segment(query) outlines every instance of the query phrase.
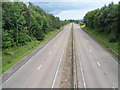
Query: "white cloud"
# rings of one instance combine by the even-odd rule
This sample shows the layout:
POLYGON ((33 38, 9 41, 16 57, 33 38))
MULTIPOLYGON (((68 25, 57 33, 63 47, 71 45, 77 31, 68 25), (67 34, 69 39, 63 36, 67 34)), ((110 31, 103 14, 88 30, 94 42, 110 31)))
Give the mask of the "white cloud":
MULTIPOLYGON (((64 10, 57 14, 56 16, 60 18, 62 20, 69 19, 73 19, 78 20, 79 19, 83 19, 83 18, 87 12, 95 9, 100 8, 106 4, 107 5, 113 1, 111 0, 101 0, 99 3, 98 0, 92 0, 92 2, 89 1, 91 0, 84 0, 84 1, 84 2, 84 3, 81 3, 78 5, 85 4, 86 1, 87 4, 89 5, 87 6, 84 5, 78 9, 74 10, 64 10), (85 7, 87 8, 84 8, 85 7)), ((114 0, 114 3, 118 3, 119 1, 118 0, 114 0)), ((81 0, 82 2, 83 0, 81 0)))
MULTIPOLYGON (((46 4, 45 5, 48 5, 46 6, 43 5, 45 4, 41 3, 43 4, 41 6, 44 8, 46 9, 44 10, 51 11, 51 13, 58 17, 62 20, 69 19, 83 19, 84 15, 89 11, 99 8, 103 7, 105 4, 107 5, 112 2, 117 3, 120 1, 118 0, 24 0, 24 2, 46 2, 51 2, 46 4), (63 4, 59 3, 53 3, 55 2, 68 2, 63 4), (72 3, 67 3, 69 2, 74 2, 72 3), (79 2, 80 3, 75 3, 75 2, 79 2), (55 15, 56 14, 58 15, 55 15)), ((38 3, 39 6, 40 4, 38 3)))
POLYGON ((120 2, 118 1, 120 0, 20 0, 18 1, 29 2, 88 2, 86 3, 90 2, 88 3, 93 2, 112 2, 112 1, 116 3, 120 2))
POLYGON ((65 20, 66 19, 67 20, 72 19, 76 20, 80 19, 84 19, 83 18, 87 12, 92 10, 94 9, 84 9, 86 10, 82 9, 84 10, 80 9, 78 10, 65 10, 56 15, 58 18, 59 16, 61 20, 65 20))

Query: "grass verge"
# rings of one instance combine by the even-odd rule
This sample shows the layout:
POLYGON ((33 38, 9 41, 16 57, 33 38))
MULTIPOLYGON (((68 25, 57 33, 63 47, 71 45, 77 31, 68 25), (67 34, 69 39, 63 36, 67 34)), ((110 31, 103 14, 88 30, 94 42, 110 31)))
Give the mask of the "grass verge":
POLYGON ((29 54, 35 49, 37 48, 45 42, 51 38, 59 32, 61 30, 56 30, 52 31, 45 35, 45 36, 44 40, 40 41, 34 41, 27 43, 28 44, 21 47, 14 47, 7 50, 3 50, 2 53, 2 73, 9 69, 9 68, 21 59, 25 56, 29 54))
MULTIPOLYGON (((72 62, 73 64, 72 57, 72 29, 70 32, 70 35, 68 39, 67 46, 65 54, 65 59, 62 72, 61 75, 60 83, 59 84, 59 88, 66 88, 67 87, 68 88, 72 88, 73 86, 73 75, 72 70, 73 72, 72 67, 72 62)), ((72 90, 73 89, 71 89, 71 90, 72 90)))
POLYGON ((81 26, 82 31, 83 30, 90 35, 92 38, 95 39, 103 48, 106 49, 108 52, 110 52, 114 57, 120 61, 119 56, 118 56, 120 54, 118 49, 118 42, 109 42, 109 35, 106 35, 102 33, 95 32, 95 31, 87 27, 84 26, 81 26), (118 55, 117 54, 118 54, 118 55))

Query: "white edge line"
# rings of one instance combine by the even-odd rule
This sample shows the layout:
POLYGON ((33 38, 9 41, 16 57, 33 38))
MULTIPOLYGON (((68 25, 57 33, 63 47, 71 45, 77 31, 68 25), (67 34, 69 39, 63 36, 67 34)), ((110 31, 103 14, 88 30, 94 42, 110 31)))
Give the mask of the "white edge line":
POLYGON ((36 54, 24 64, 20 67, 22 68, 20 68, 14 73, 13 74, 13 75, 10 76, 11 77, 7 79, 1 86, 5 84, 7 82, 12 78, 15 73, 16 73, 20 70, 28 63, 32 60, 31 59, 33 59, 39 52, 36 53, 36 54))
MULTIPOLYGON (((95 44, 96 42, 97 44, 97 45, 105 51, 111 59, 113 59, 113 61, 117 64, 119 63, 112 57, 114 57, 111 53, 101 47, 100 43, 99 45, 95 40, 94 40, 90 37, 93 41, 95 41, 95 44)), ((100 67, 100 64, 97 60, 97 62, 100 67)), ((113 89, 115 90, 115 87, 113 85, 113 89)), ((79 56, 79 51, 78 54, 79 56)), ((81 70, 82 71, 82 67, 81 70)), ((88 36, 89 36, 89 35, 88 34, 88 36)), ((80 63, 81 65, 81 62, 80 63)), ((83 73, 84 72, 82 72, 82 73, 83 73)), ((113 83, 114 85, 114 82, 113 83)))
POLYGON ((110 52, 106 51, 106 52, 111 59, 117 64, 119 63, 115 60, 116 59, 118 59, 116 58, 114 60, 113 56, 114 57, 110 52))
MULTIPOLYGON (((117 58, 114 59, 113 57, 114 57, 111 53, 106 50, 97 42, 90 36, 87 34, 99 47, 103 49, 103 51, 104 51, 108 54, 109 58, 110 56, 112 60, 113 58, 113 61, 117 64, 119 64, 118 61, 114 60, 117 58)), ((81 30, 80 26, 79 27, 81 30)))
MULTIPOLYGON (((79 59, 81 69, 82 75, 84 86, 84 88, 86 88, 86 84, 84 75, 83 70, 83 68, 80 60, 79 59)), ((79 53, 78 54, 79 56, 79 53)))
POLYGON ((55 83, 57 76, 60 66, 63 56, 63 55, 65 51, 65 49, 67 42, 66 42, 61 56, 58 66, 57 70, 55 74, 54 81, 53 79, 52 87, 50 88, 54 88, 55 83))

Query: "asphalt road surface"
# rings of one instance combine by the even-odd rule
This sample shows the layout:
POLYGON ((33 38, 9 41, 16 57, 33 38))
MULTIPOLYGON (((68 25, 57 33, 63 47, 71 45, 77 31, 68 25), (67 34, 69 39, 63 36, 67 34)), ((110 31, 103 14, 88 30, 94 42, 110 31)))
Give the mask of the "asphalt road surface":
POLYGON ((68 40, 68 38, 70 34, 71 26, 73 24, 67 24, 69 25, 65 26, 63 31, 62 31, 55 37, 46 45, 35 55, 25 64, 14 74, 3 84, 3 88, 53 88, 58 87, 59 80, 61 68, 63 67, 64 59, 64 57, 68 40))
MULTIPOLYGON (((60 78, 64 62, 64 57, 66 53, 66 51, 69 35, 70 37, 70 32, 72 24, 69 24, 64 27, 63 31, 62 31, 49 42, 36 54, 26 63, 17 71, 4 83, 3 84, 3 88, 52 88, 59 87, 60 78)), ((79 66, 80 69, 78 71, 81 77, 81 79, 79 79, 79 88, 118 88, 118 65, 116 61, 100 46, 90 37, 83 31, 80 28, 77 24, 73 24, 73 31, 75 44, 77 57, 78 62, 79 66)))
MULTIPOLYGON (((82 30, 81 31, 80 27, 76 24, 73 25, 74 31, 74 37, 76 48, 77 57, 78 55, 77 59, 79 63, 80 69, 81 69, 80 71, 82 79, 83 80, 79 81, 81 85, 81 81, 82 82, 83 88, 118 88, 118 63, 100 46, 89 36, 82 30)), ((79 86, 81 86, 80 84, 79 86)))

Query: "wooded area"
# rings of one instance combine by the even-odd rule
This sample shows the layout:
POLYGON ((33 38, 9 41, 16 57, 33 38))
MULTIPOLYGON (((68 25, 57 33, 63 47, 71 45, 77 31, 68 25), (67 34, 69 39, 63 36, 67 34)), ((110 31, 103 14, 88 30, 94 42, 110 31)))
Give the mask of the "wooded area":
POLYGON ((68 22, 59 21, 61 20, 59 18, 45 12, 38 6, 35 6, 31 3, 29 3, 28 7, 27 5, 21 2, 3 2, 2 5, 2 28, 3 44, 2 43, 3 50, 9 48, 13 47, 17 47, 25 45, 29 42, 36 40, 40 41, 44 39, 45 34, 46 34, 50 31, 52 31, 56 29, 58 29, 62 26, 68 22))
POLYGON ((109 38, 109 42, 119 42, 120 40, 120 33, 119 35, 120 31, 120 1, 118 4, 114 4, 113 2, 111 3, 107 6, 106 5, 103 7, 99 9, 94 10, 87 13, 84 18, 84 22, 86 25, 86 27, 88 27, 95 31, 95 32, 102 33, 105 35, 107 35, 109 38))
POLYGON ((66 21, 60 21, 60 19, 59 18, 47 13, 38 6, 33 5, 33 3, 14 2, 2 2, 2 73, 9 69, 9 68, 25 56, 29 54, 45 42, 51 38, 60 31, 62 26, 67 24, 68 23, 70 22, 66 21))

